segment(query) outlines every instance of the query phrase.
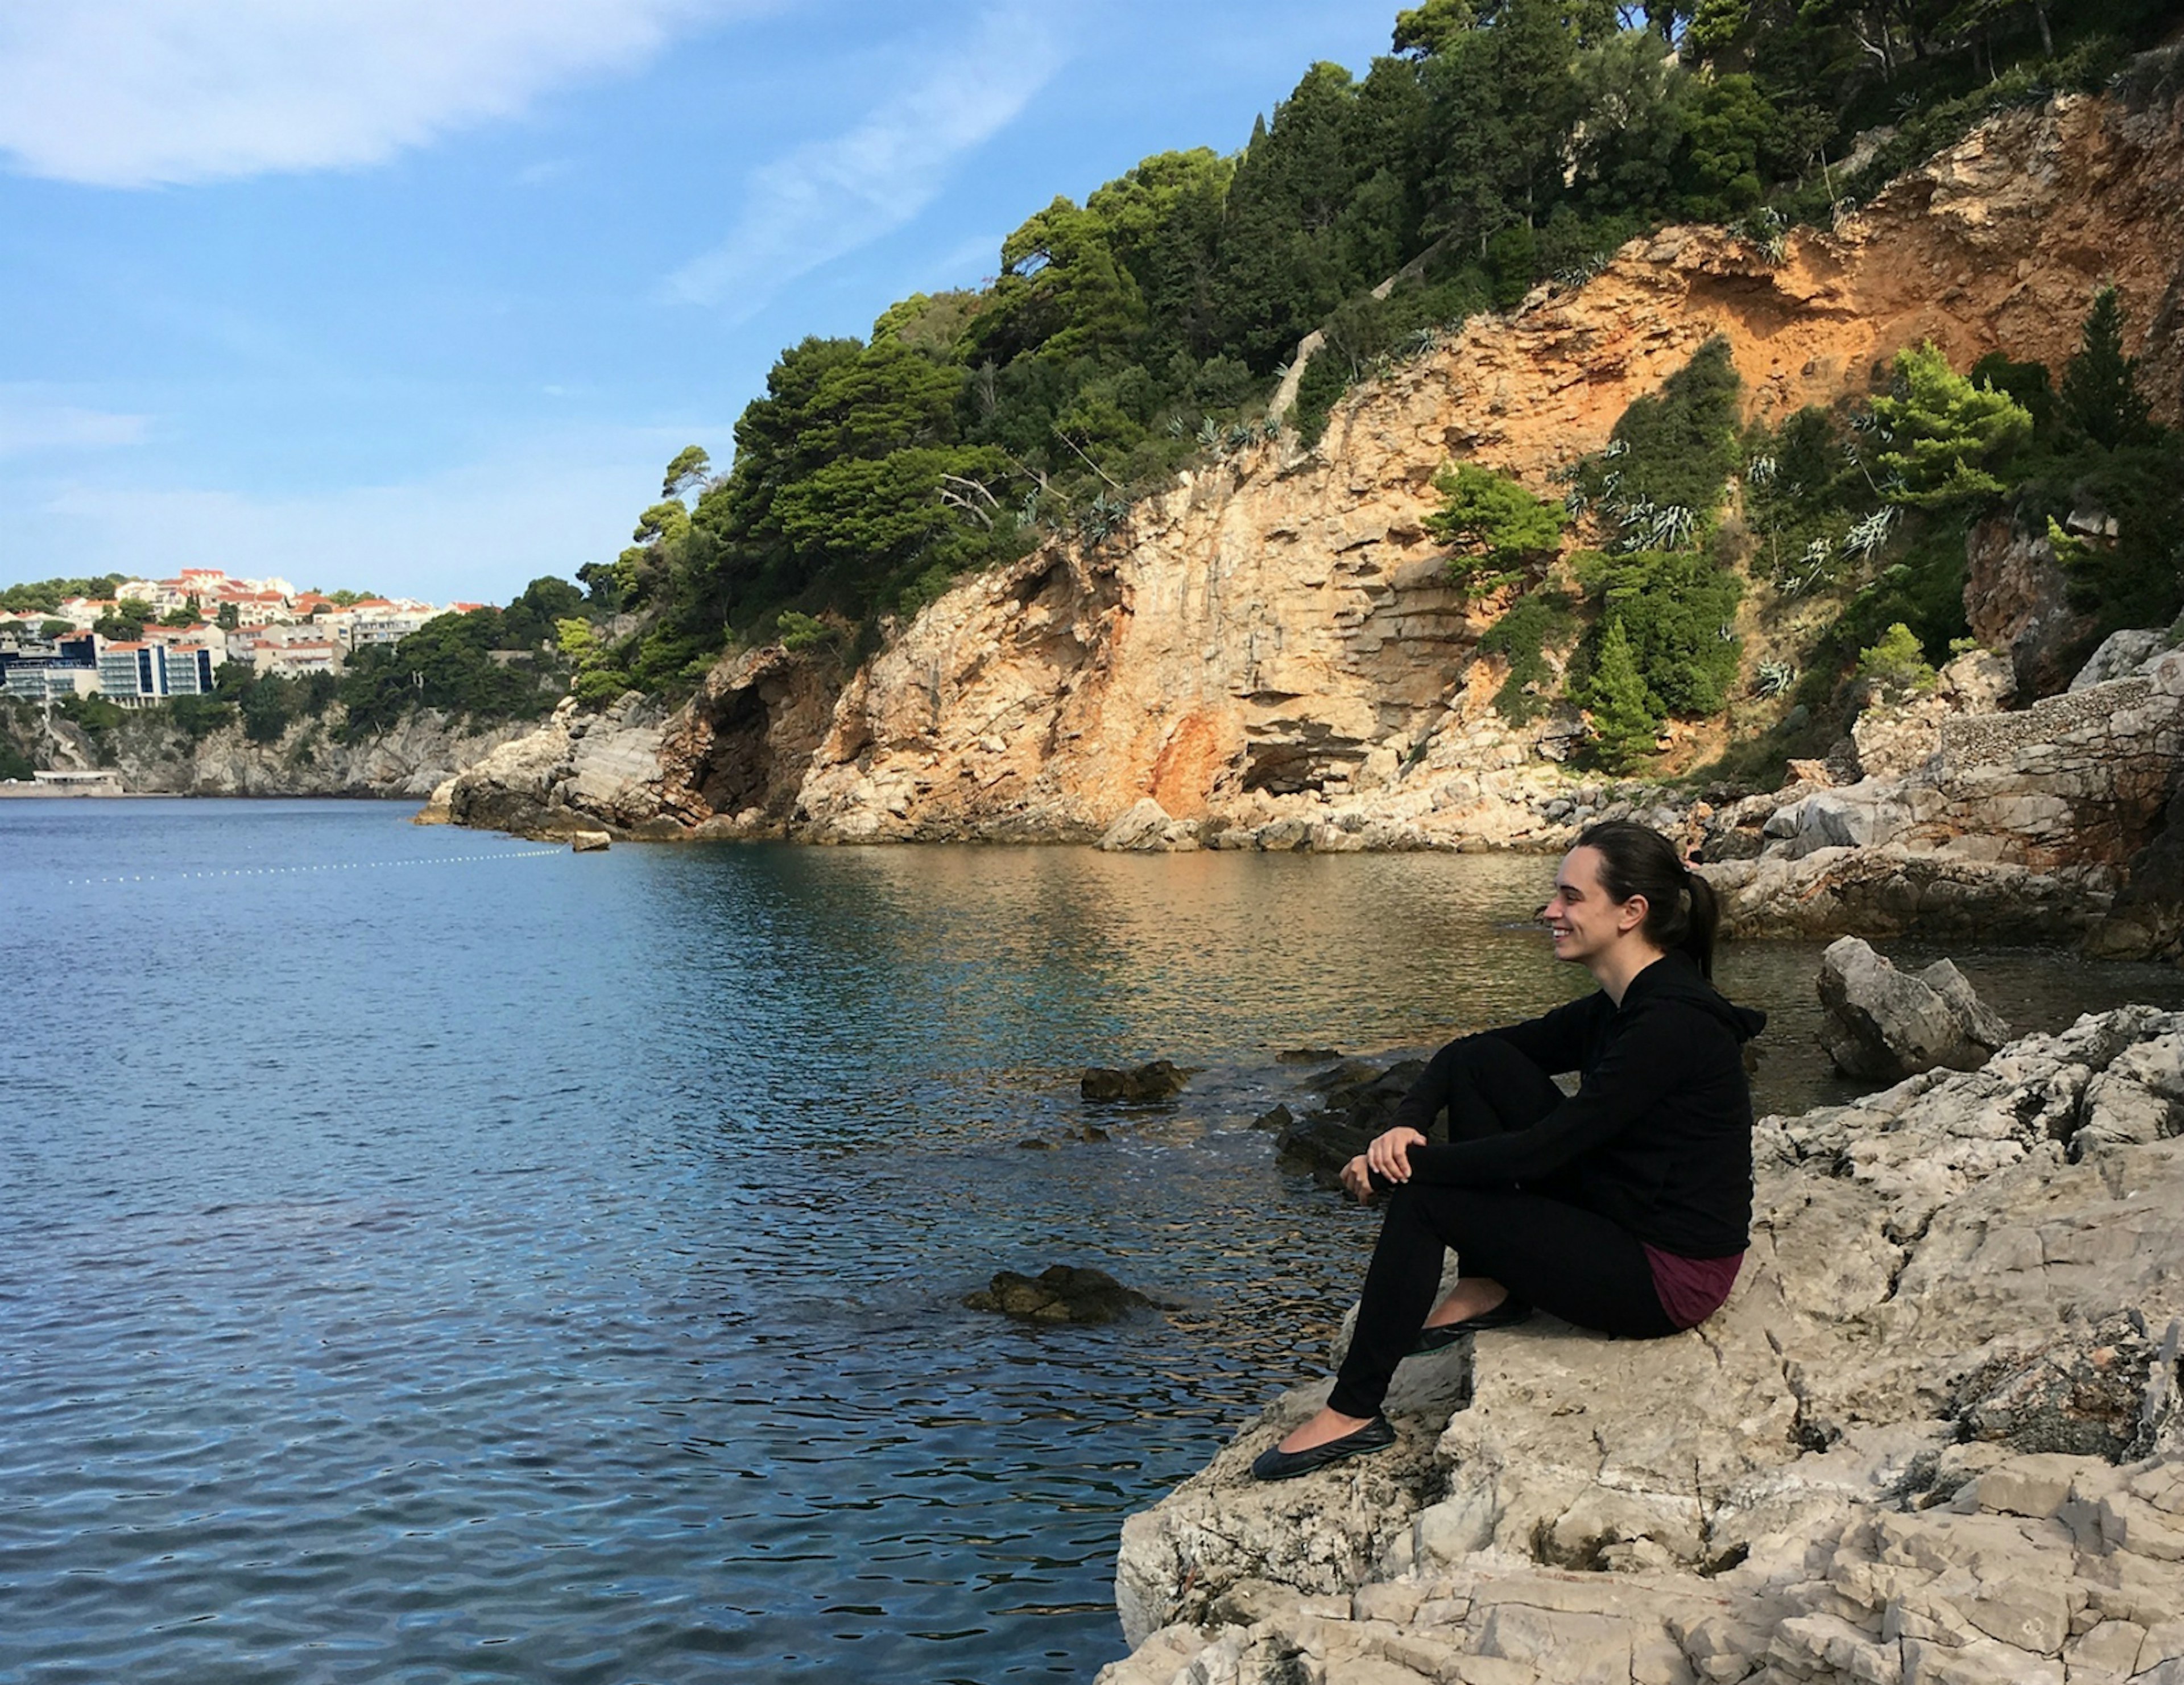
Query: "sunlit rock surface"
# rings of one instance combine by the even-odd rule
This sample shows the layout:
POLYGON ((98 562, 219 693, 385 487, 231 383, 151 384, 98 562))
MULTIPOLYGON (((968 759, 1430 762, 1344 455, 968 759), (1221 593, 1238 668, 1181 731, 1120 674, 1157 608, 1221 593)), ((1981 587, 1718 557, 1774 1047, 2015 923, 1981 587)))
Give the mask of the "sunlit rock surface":
POLYGON ((2184 1416, 2177 1409, 2178 1322, 2184 1295, 2184 1015, 2130 1007, 2007 1046, 1976 1073, 1930 1072, 1855 1103, 1762 1121, 1753 1248, 1730 1303, 1699 1330, 1659 1342, 1613 1342, 1543 1320, 1405 1366, 1390 1412, 1403 1437, 1396 1448, 1273 1487, 1247 1479, 1248 1460, 1319 1398, 1323 1384, 1284 1396, 1201 1474, 1124 1526, 1117 1597, 1134 1655, 1102 1672, 1104 1685, 1175 1681, 1676 1681, 2170 1680, 2184 1632, 2184 1416))

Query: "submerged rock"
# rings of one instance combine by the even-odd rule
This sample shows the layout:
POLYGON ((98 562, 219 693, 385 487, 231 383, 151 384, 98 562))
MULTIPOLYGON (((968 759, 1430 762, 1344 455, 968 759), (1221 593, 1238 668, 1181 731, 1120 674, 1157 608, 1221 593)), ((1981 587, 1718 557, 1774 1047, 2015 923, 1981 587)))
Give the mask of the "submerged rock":
POLYGON ((1322 1186, 1338 1187, 1340 1169, 1388 1127, 1396 1108, 1424 1072, 1424 1062, 1411 1058, 1384 1068, 1360 1060, 1348 1061, 1310 1078, 1307 1085, 1320 1095, 1322 1104, 1301 1119, 1288 1116, 1288 1108, 1276 1108, 1284 1119, 1277 1124, 1273 1111, 1256 1120, 1259 1126, 1278 1128, 1277 1154, 1284 1165, 1308 1172, 1322 1186))
POLYGON ((1828 1018, 1821 1038, 1832 1061, 1846 1074, 1891 1082, 1941 1066, 1974 1069, 2009 1039, 2009 1026, 1982 1002, 1953 962, 1944 958, 1915 974, 1903 973, 1860 938, 1845 936, 1824 951, 1817 990, 1828 1018))
POLYGON ((996 1311, 1017 1319, 1041 1323, 1104 1324, 1113 1321, 1138 1308, 1156 1308, 1156 1302, 1095 1269, 1056 1264, 1033 1278, 1007 1269, 996 1273, 988 1288, 967 1295, 961 1303, 970 1308, 996 1311))
POLYGON ((1150 1103, 1170 1098, 1187 1086, 1189 1073, 1167 1059, 1161 1059, 1132 1068, 1087 1068, 1079 1081, 1082 1099, 1100 1102, 1150 1103))

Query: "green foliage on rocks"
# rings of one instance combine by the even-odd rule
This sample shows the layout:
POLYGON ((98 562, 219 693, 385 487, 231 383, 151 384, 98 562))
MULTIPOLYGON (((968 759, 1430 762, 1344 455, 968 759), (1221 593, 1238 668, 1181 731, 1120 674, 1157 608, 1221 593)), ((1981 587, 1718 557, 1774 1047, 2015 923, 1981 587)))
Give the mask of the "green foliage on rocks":
POLYGON ((1490 592, 1514 583, 1554 556, 1566 519, 1561 509, 1530 493, 1517 481, 1467 461, 1443 469, 1434 483, 1443 499, 1441 506, 1425 518, 1426 530, 1456 549, 1447 565, 1451 577, 1468 593, 1490 592))
POLYGON ((2032 439, 2031 414, 2008 393, 1953 372, 1942 354, 1928 343, 1900 351, 1894 360, 1895 382, 1890 393, 1875 399, 1871 411, 1881 432, 1882 445, 1875 461, 1886 478, 1883 491, 1888 500, 1928 508, 1984 501, 1999 496, 2007 488, 1998 471, 2032 439))
MULTIPOLYGON (((1078 200, 1056 197, 1007 236, 990 286, 905 299, 881 314, 866 338, 809 338, 786 350, 735 427, 733 461, 722 474, 695 448, 677 457, 621 555, 580 569, 592 615, 633 614, 638 622, 590 672, 620 672, 646 690, 688 689, 723 645, 768 635, 783 611, 838 618, 868 639, 886 615, 915 611, 963 572, 1007 561, 1054 534, 1098 543, 1124 527, 1132 505, 1190 463, 1217 459, 1251 473, 1260 449, 1312 448, 1349 384, 1384 374, 1480 310, 1514 308, 1538 285, 1578 286, 1625 239, 1673 219, 1822 220, 1847 192, 1838 165, 1861 131, 1895 124, 1897 150, 1942 145, 1997 103, 2099 77, 2119 50, 2157 38, 2162 12, 2132 0, 2098 17, 2026 6, 1761 5, 1721 0, 1617 8, 1596 0, 1429 0, 1396 16, 1390 51, 1362 74, 1314 64, 1231 157, 1205 148, 1156 154, 1078 200), (1324 337, 1279 427, 1265 412, 1282 373, 1315 330, 1324 337)), ((1634 549, 1701 542, 1735 458, 1734 376, 1724 354, 1699 359, 1678 388, 1628 420, 1627 498, 1693 512, 1700 530, 1628 534, 1634 549)))
POLYGON ((1540 689, 1551 675, 1546 654, 1549 648, 1567 641, 1575 623, 1572 600, 1566 593, 1540 589, 1520 596, 1480 639, 1479 647, 1482 654, 1502 656, 1508 662, 1508 673, 1492 700, 1497 713, 1513 723, 1522 724, 1538 717, 1547 706, 1540 689))
POLYGON ((1936 671, 1926 660, 1919 640, 1905 623, 1899 622, 1891 624, 1877 642, 1860 651, 1856 672, 1877 695, 1886 700, 1899 700, 1912 694, 1932 689, 1936 682, 1936 671))

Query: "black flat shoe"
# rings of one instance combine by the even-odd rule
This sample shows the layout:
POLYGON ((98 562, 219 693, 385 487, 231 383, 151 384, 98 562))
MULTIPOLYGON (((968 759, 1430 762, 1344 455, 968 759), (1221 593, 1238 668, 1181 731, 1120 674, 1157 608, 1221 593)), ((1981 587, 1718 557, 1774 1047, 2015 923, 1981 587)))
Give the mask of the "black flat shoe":
POLYGON ((1512 1294, 1492 1308, 1456 1322, 1424 1329, 1408 1355, 1414 1356, 1441 1351, 1466 1334, 1518 1325, 1529 1320, 1534 1314, 1533 1306, 1512 1294))
POLYGON ((1287 1453, 1275 1448, 1262 1453, 1251 1465, 1252 1476, 1262 1481, 1282 1481, 1302 1476, 1346 1458, 1384 1448, 1395 1442, 1396 1431, 1384 1416, 1376 1416, 1364 1426, 1340 1437, 1309 1448, 1287 1453))

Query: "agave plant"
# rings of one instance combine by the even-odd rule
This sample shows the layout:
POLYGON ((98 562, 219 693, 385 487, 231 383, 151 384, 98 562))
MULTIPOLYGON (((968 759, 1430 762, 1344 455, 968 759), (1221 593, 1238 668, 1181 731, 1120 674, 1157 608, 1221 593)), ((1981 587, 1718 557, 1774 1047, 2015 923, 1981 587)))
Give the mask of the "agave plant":
POLYGON ((1869 561, 1885 546, 1896 525, 1899 511, 1896 505, 1886 505, 1851 527, 1841 540, 1843 555, 1869 561))
POLYGON ((1439 330, 1430 326, 1413 330, 1399 343, 1399 354, 1407 360, 1428 354, 1439 349, 1441 343, 1441 335, 1439 330))
POLYGON ((1688 506, 1670 504, 1658 510, 1652 521, 1650 531, 1652 548, 1665 550, 1680 549, 1690 541, 1696 529, 1696 515, 1688 506))
POLYGON ((1602 452, 1603 456, 1609 460, 1618 459, 1628 454, 1630 447, 1627 439, 1612 439, 1602 452))
POLYGON ((1209 416, 1203 421, 1195 436, 1195 441, 1201 447, 1210 449, 1217 449, 1222 442, 1222 431, 1217 421, 1209 416))
POLYGON ((1566 516, 1574 521, 1585 514, 1590 506, 1590 499, 1582 488, 1574 486, 1566 493, 1563 505, 1566 516))
POLYGON ((1243 449, 1254 442, 1256 430, 1249 424, 1239 422, 1230 425, 1224 436, 1224 443, 1227 449, 1232 452, 1243 449))
POLYGON ((1774 483, 1778 475, 1777 460, 1770 455, 1763 455, 1752 459, 1747 466, 1745 474, 1747 483, 1752 486, 1766 486, 1774 483))
POLYGON ((1264 443, 1273 443, 1280 437, 1281 423, 1279 418, 1270 415, 1261 419, 1256 430, 1259 439, 1264 443))
POLYGON ((1780 214, 1772 207, 1762 207, 1735 226, 1731 232, 1757 249, 1764 261, 1770 265, 1780 265, 1786 254, 1787 226, 1780 214))
POLYGON ((1610 259, 1610 254, 1596 252, 1585 255, 1556 273, 1552 278, 1557 286, 1564 290, 1575 290, 1581 287, 1605 269, 1610 259))
POLYGON ((1017 509, 1017 516, 1019 525, 1028 527, 1038 520, 1040 504, 1040 493, 1037 488, 1027 491, 1017 509))
POLYGON ((1112 498, 1102 491, 1095 495, 1079 519, 1079 528, 1090 541, 1096 543, 1112 535, 1122 527, 1129 514, 1129 505, 1117 498, 1112 498))
POLYGON ((1759 662, 1755 676, 1754 692, 1758 697, 1769 698, 1786 694, 1795 684, 1798 675, 1797 668, 1789 661, 1778 658, 1770 658, 1759 662))
POLYGON ((1828 577, 1834 553, 1828 541, 1821 537, 1811 540, 1800 558, 1776 570, 1776 584, 1784 596, 1797 597, 1819 587, 1828 577))
POLYGON ((1171 437, 1180 438, 1185 437, 1188 431, 1187 424, 1181 415, 1171 415, 1167 422, 1167 431, 1171 437))

